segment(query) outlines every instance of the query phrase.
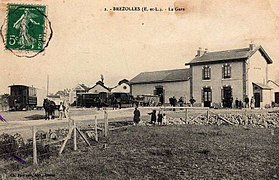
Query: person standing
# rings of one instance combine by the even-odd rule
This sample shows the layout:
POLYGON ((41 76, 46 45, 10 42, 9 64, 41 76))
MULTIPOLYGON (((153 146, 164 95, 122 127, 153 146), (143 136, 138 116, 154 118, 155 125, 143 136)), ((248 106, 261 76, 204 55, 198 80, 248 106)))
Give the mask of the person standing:
POLYGON ((156 110, 154 110, 150 113, 147 114, 151 115, 151 122, 150 123, 154 125, 155 125, 156 121, 156 110))
POLYGON ((239 102, 238 98, 236 98, 235 102, 235 106, 238 110, 239 106, 239 102))
POLYGON ((193 106, 196 101, 192 96, 190 100, 189 99, 191 106, 192 108, 193 106))
POLYGON ((69 117, 69 105, 68 101, 65 101, 64 104, 64 117, 67 118, 69 117))
POLYGON ((180 97, 178 101, 179 106, 182 107, 184 102, 183 99, 183 97, 180 97))
POLYGON ((255 107, 255 100, 253 96, 251 98, 250 105, 251 109, 254 109, 255 107))
POLYGON ((167 118, 165 113, 163 113, 163 118, 162 123, 163 125, 167 125, 168 123, 167 122, 167 118))
POLYGON ((135 107, 134 114, 134 119, 133 117, 134 125, 137 125, 139 123, 140 119, 140 112, 137 107, 135 107))
MULTIPOLYGON (((177 100, 175 96, 173 96, 173 107, 176 107, 177 103, 177 100)), ((173 108, 173 111, 175 111, 175 108, 173 108)))
POLYGON ((173 106, 173 98, 171 96, 169 99, 170 106, 173 106))
POLYGON ((165 104, 164 103, 164 98, 163 94, 160 94, 160 97, 159 97, 161 105, 165 104))
POLYGON ((113 110, 117 109, 117 101, 116 97, 113 97, 112 103, 113 107, 113 110))
POLYGON ((229 100, 229 107, 232 108, 233 100, 233 96, 231 96, 229 100))
POLYGON ((158 124, 158 125, 162 125, 163 115, 162 116, 161 111, 159 111, 158 116, 158 120, 157 118, 158 124))
POLYGON ((173 106, 175 107, 177 104, 177 100, 175 96, 173 96, 173 106))
POLYGON ((65 107, 61 101, 58 109, 59 113, 59 120, 62 120, 64 113, 65 107))
POLYGON ((249 108, 249 99, 247 95, 246 96, 244 100, 245 102, 245 108, 249 108))

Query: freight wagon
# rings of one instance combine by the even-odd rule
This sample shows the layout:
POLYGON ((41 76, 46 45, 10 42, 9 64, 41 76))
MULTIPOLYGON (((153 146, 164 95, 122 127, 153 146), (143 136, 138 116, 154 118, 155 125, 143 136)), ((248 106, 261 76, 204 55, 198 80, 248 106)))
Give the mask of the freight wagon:
POLYGON ((30 110, 35 108, 37 104, 36 88, 23 85, 11 85, 10 87, 9 85, 10 91, 9 102, 9 106, 10 110, 30 110))

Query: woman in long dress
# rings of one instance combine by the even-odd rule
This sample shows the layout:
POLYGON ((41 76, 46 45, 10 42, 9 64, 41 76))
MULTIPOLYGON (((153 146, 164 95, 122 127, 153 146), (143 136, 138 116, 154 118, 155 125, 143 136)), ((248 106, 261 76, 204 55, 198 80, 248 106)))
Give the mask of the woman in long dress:
POLYGON ((134 120, 134 125, 137 125, 139 123, 140 119, 140 112, 137 108, 137 106, 134 111, 134 115, 133 122, 134 120))

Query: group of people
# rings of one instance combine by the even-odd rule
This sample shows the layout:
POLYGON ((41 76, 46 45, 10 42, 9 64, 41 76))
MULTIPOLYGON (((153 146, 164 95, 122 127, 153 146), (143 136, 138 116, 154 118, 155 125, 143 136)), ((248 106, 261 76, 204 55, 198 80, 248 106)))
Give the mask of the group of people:
MULTIPOLYGON (((177 100, 175 96, 174 96, 170 98, 169 97, 169 102, 171 106, 175 107, 177 104, 181 107, 183 106, 184 102, 183 97, 180 97, 178 101, 177 100)), ((192 96, 189 100, 191 106, 193 106, 196 101, 192 96)))
MULTIPOLYGON (((238 109, 245 108, 249 108, 254 109, 255 107, 255 100, 253 96, 252 96, 250 100, 249 99, 247 95, 244 99, 244 101, 243 103, 240 99, 239 101, 238 98, 236 98, 234 103, 234 107, 238 109)), ((229 108, 233 108, 233 97, 231 97, 230 100, 229 108)))
MULTIPOLYGON (((157 123, 159 125, 167 125, 168 123, 167 124, 167 119, 166 114, 161 112, 160 110, 157 115, 156 110, 154 110, 151 112, 147 114, 151 116, 150 124, 156 125, 155 124, 157 123)), ((140 112, 137 107, 136 107, 134 111, 134 116, 133 120, 134 124, 135 125, 139 124, 140 120, 140 114, 141 116, 140 112)))
POLYGON ((153 112, 148 113, 151 117, 150 124, 151 124, 155 125, 157 121, 158 126, 159 125, 167 125, 167 119, 166 114, 161 112, 160 110, 157 115, 156 110, 151 111, 153 112))

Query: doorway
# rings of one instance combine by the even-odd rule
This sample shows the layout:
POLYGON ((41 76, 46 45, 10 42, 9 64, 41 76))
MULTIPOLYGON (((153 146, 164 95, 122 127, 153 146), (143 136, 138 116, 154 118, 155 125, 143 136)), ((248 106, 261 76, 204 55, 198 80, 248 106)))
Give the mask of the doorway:
POLYGON ((204 88, 203 89, 203 97, 204 107, 211 107, 212 97, 212 93, 211 88, 207 87, 206 87, 204 88))
POLYGON ((165 92, 164 94, 164 90, 163 86, 156 86, 154 91, 154 95, 158 95, 159 96, 159 100, 161 104, 164 104, 165 100, 164 96, 165 92))
POLYGON ((259 108, 260 106, 261 97, 260 93, 256 92, 257 93, 254 93, 255 104, 255 108, 259 108))
POLYGON ((279 104, 279 92, 276 92, 274 93, 275 97, 275 103, 278 104, 279 104))
POLYGON ((232 100, 233 102, 232 95, 232 88, 229 86, 225 86, 227 87, 223 87, 223 100, 222 98, 223 103, 223 107, 226 108, 232 108, 232 100))

